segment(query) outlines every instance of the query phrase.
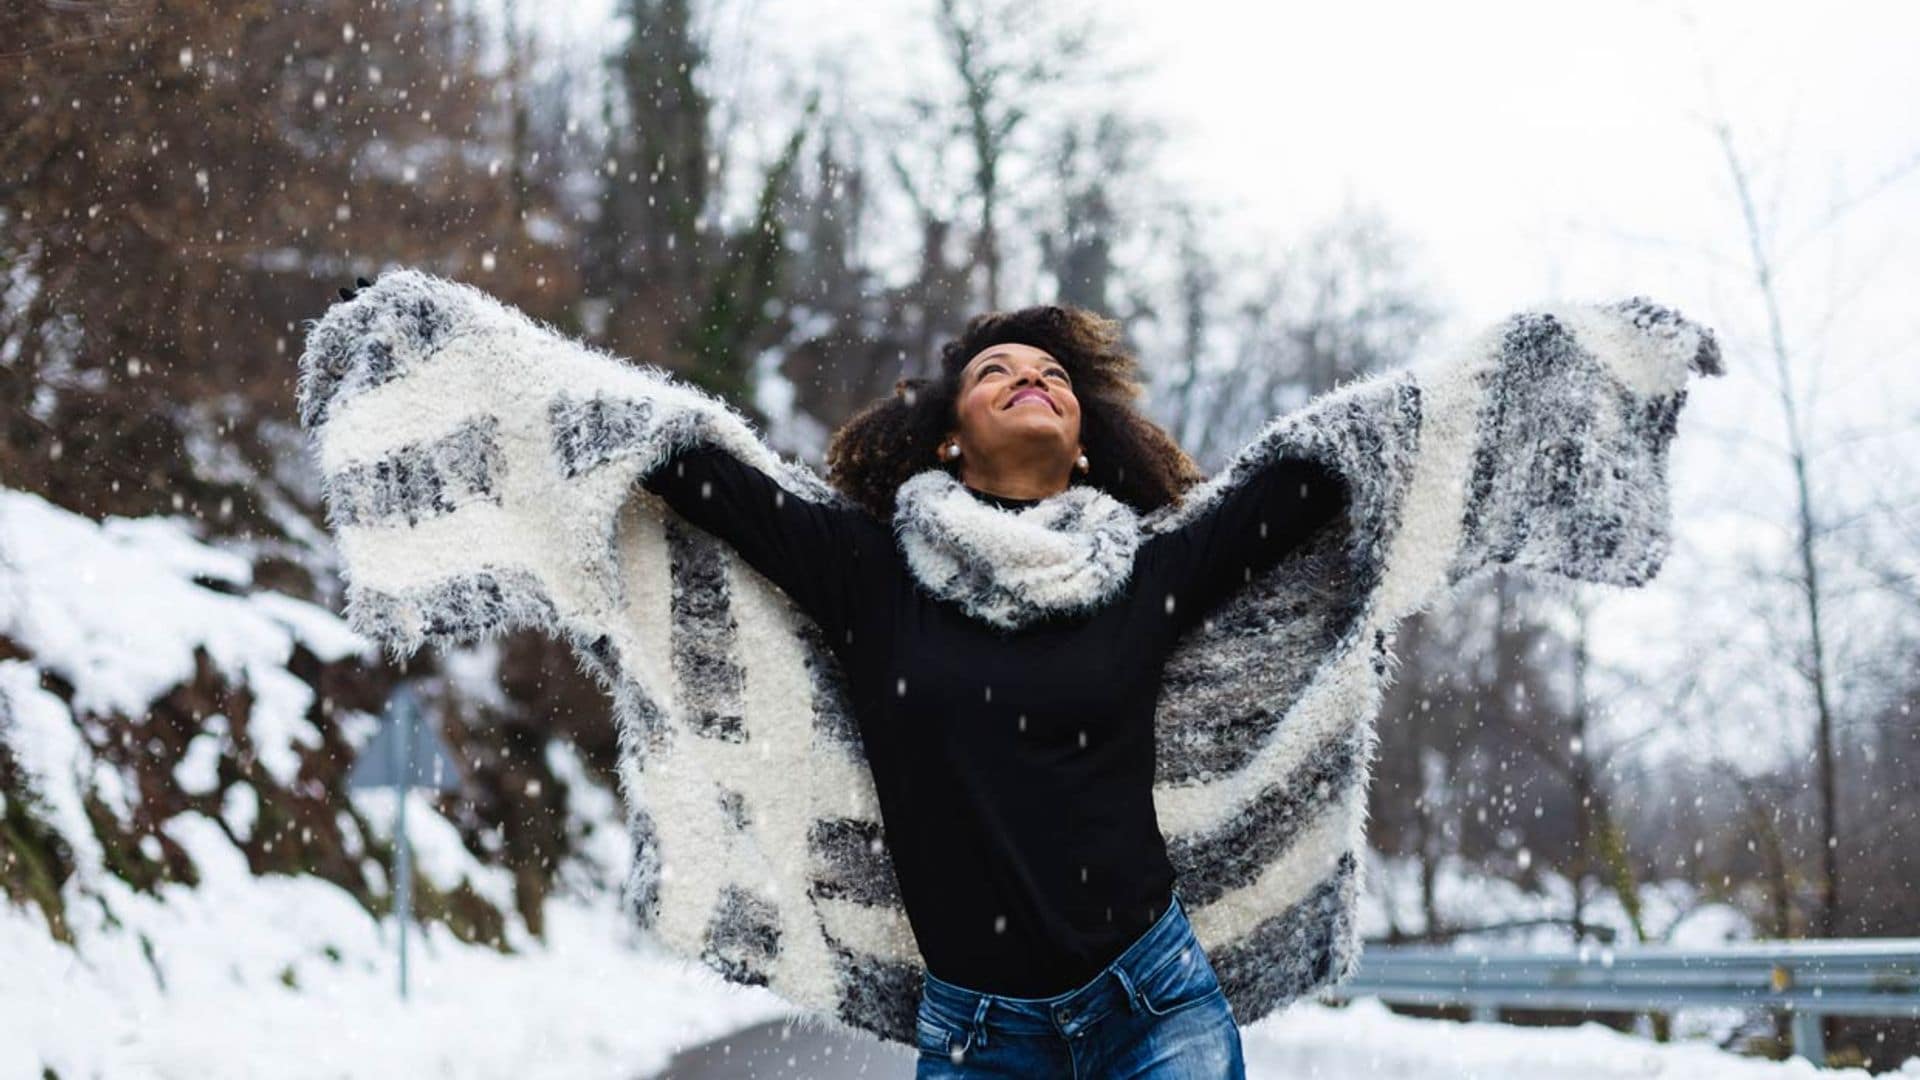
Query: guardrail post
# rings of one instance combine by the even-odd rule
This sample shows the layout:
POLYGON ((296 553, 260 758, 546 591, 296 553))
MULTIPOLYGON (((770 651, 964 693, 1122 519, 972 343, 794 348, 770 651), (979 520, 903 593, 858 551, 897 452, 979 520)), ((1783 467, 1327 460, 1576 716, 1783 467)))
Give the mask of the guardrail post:
POLYGON ((1794 1055, 1809 1059, 1817 1068, 1826 1066, 1822 1014, 1804 1009, 1794 1009, 1791 1018, 1791 1033, 1794 1055))

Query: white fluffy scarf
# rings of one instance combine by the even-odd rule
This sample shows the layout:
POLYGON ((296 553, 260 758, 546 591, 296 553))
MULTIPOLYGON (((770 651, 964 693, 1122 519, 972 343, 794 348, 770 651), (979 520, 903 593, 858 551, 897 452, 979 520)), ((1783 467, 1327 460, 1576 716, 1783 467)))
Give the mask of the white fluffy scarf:
MULTIPOLYGON (((665 946, 737 983, 765 986, 823 1019, 910 1044, 923 967, 902 909, 871 778, 836 663, 818 628, 718 541, 684 522, 637 482, 678 447, 705 442, 727 449, 801 499, 845 501, 813 471, 774 454, 735 410, 652 367, 633 365, 558 334, 474 289, 417 272, 394 271, 311 326, 300 368, 299 409, 314 446, 346 583, 346 617, 395 656, 531 627, 564 638, 613 699, 634 860, 626 889, 634 918, 665 946)), ((1504 319, 1435 362, 1353 381, 1272 422, 1182 503, 1136 518, 1111 498, 1081 487, 1017 511, 979 503, 936 469, 902 486, 895 525, 912 572, 925 587, 1000 627, 1102 603, 1124 580, 1141 537, 1188 521, 1282 455, 1309 455, 1342 472, 1353 495, 1345 519, 1223 604, 1170 653, 1156 706, 1154 803, 1183 899, 1240 1023, 1251 1023, 1353 971, 1373 723, 1397 622, 1461 581, 1497 565, 1628 587, 1651 579, 1668 551, 1666 458, 1690 372, 1720 371, 1713 335, 1659 305, 1637 298, 1607 305, 1565 304, 1504 319)))
POLYGON ((931 467, 904 482, 897 491, 893 529, 913 575, 929 593, 955 602, 972 616, 1001 628, 1015 629, 1041 617, 1095 609, 1123 588, 1131 574, 1134 554, 1141 540, 1138 516, 1130 507, 1095 486, 1074 485, 1029 507, 1008 508, 981 501, 946 470, 931 467))

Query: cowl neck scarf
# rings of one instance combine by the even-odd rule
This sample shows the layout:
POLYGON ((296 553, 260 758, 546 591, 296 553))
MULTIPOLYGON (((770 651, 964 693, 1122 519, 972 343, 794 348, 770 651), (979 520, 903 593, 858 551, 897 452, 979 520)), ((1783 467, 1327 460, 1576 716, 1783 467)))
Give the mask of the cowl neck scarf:
POLYGON ((957 604, 970 615, 1004 630, 1017 630, 1049 617, 1075 615, 1100 607, 1123 589, 1132 575, 1133 561, 1141 539, 1140 518, 1132 508, 1096 486, 1078 484, 1024 507, 1004 507, 973 494, 949 471, 932 467, 910 478, 897 489, 892 528, 913 576, 928 593, 957 604))

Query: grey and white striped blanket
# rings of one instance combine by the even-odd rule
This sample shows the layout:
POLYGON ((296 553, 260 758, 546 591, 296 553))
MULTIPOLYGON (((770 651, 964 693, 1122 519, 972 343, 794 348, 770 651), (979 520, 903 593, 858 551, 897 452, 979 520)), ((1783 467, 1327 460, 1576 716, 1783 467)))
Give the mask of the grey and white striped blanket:
MULTIPOLYGON (((847 502, 814 472, 773 452, 736 410, 651 366, 638 366, 568 338, 464 284, 402 269, 310 324, 298 390, 346 580, 346 618, 398 659, 425 644, 469 643, 523 626, 562 636, 612 697, 621 740, 621 780, 636 856, 626 892, 634 916, 660 943, 738 983, 764 986, 819 1018, 911 1045, 922 964, 899 901, 870 776, 834 658, 814 627, 775 587, 636 483, 677 447, 717 441, 801 498, 847 502)), ((1224 605, 1177 646, 1166 667, 1156 722, 1155 806, 1194 926, 1243 1025, 1347 976, 1358 958, 1356 921, 1373 730, 1396 624, 1472 574, 1499 563, 1591 582, 1638 586, 1658 572, 1670 544, 1666 459, 1690 373, 1722 371, 1712 332, 1640 297, 1612 304, 1570 304, 1507 317, 1436 361, 1351 382, 1272 422, 1184 503, 1120 523, 1150 534, 1200 513, 1265 463, 1291 452, 1316 456, 1343 471, 1354 496, 1346 519, 1224 605)), ((959 567, 961 547, 918 551, 909 563, 934 592, 968 579, 981 615, 1010 619, 1047 600, 987 566, 959 567)), ((1114 517, 1074 513, 1064 518, 1112 529, 1114 517)), ((931 496, 915 512, 940 513, 931 496)))

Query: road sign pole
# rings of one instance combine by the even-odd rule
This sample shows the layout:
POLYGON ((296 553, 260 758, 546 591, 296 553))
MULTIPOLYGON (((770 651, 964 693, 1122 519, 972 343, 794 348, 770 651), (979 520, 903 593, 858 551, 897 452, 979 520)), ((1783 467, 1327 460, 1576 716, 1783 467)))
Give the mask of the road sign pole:
POLYGON ((416 720, 413 694, 404 683, 395 697, 396 749, 398 781, 395 786, 397 808, 395 813, 396 867, 397 880, 395 888, 399 951, 399 993, 403 1001, 408 998, 409 925, 413 917, 411 845, 406 823, 406 810, 412 779, 416 720))

